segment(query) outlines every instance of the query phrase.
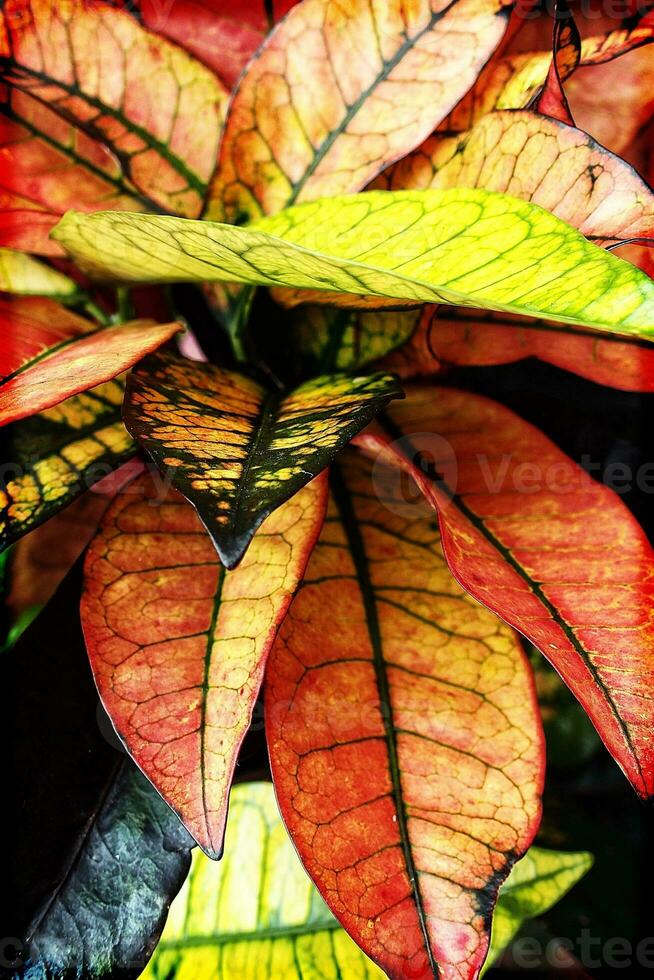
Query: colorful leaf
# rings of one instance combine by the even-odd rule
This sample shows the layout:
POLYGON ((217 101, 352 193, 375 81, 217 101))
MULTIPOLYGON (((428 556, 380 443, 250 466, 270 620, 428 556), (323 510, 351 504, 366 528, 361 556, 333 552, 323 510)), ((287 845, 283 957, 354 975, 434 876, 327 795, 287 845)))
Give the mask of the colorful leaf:
POLYGON ((499 404, 468 392, 417 387, 405 404, 382 417, 382 423, 356 440, 370 451, 407 468, 439 514, 446 558, 455 576, 468 591, 513 626, 520 630, 550 661, 582 704, 608 749, 641 797, 649 797, 654 792, 654 750, 651 737, 654 676, 651 670, 651 609, 654 554, 644 532, 618 495, 604 485, 596 482, 543 434, 499 404), (430 441, 436 438, 436 455, 430 441))
POLYGON ((69 186, 65 157, 72 164, 90 206, 106 206, 107 197, 117 194, 120 207, 125 195, 134 196, 147 206, 192 216, 198 215, 214 168, 227 94, 213 74, 175 45, 145 30, 128 14, 107 5, 76 0, 7 0, 3 7, 0 35, 6 34, 0 46, 0 73, 10 85, 9 118, 25 133, 15 152, 31 156, 27 173, 12 184, 13 193, 44 205, 47 212, 62 213, 69 186), (33 188, 38 164, 32 155, 31 137, 38 135, 47 145, 46 158, 51 159, 54 151, 61 160, 65 177, 63 187, 46 172, 33 188))
POLYGON ((195 853, 188 881, 171 907, 166 927, 141 980, 182 980, 183 976, 199 980, 252 980, 262 976, 291 980, 305 980, 316 977, 342 977, 348 980, 383 980, 384 975, 356 946, 332 916, 303 869, 281 821, 272 786, 268 783, 248 783, 232 788, 224 858, 218 863, 209 862, 201 852, 195 853))
POLYGON ((505 111, 488 114, 471 131, 447 140, 434 138, 383 176, 376 185, 391 190, 406 188, 435 189, 474 187, 506 193, 541 206, 576 228, 587 237, 602 244, 623 242, 635 238, 654 238, 654 193, 632 167, 597 143, 584 132, 559 121, 527 111, 505 111))
MULTIPOLYGON (((439 127, 443 135, 463 132, 471 128, 485 115, 494 110, 525 108, 545 83, 551 63, 551 51, 539 51, 511 55, 494 59, 480 75, 477 82, 439 127)), ((647 17, 634 29, 620 29, 582 39, 580 66, 585 67, 609 62, 631 51, 654 41, 654 23, 647 17)), ((592 87, 593 95, 597 95, 597 76, 588 75, 585 82, 592 87)), ((566 70, 560 73, 561 81, 566 81, 568 74, 566 70)), ((575 74, 570 83, 575 84, 575 74)))
POLYGON ((29 256, 8 248, 0 248, 0 291, 22 295, 50 296, 64 301, 74 299, 79 290, 75 282, 57 270, 29 256))
POLYGON ((192 507, 173 490, 166 492, 150 478, 144 476, 116 497, 87 553, 81 614, 89 655, 99 693, 115 727, 136 762, 210 857, 221 855, 229 791, 239 749, 250 722, 270 647, 300 579, 324 517, 325 479, 312 482, 265 521, 238 569, 227 573, 217 560, 214 548, 192 507))
POLYGON ((527 202, 483 190, 373 192, 312 202, 263 219, 249 229, 151 215, 68 212, 53 234, 83 265, 131 281, 230 281, 266 285, 280 285, 412 300, 417 303, 440 302, 534 315, 623 334, 651 335, 654 324, 654 282, 638 269, 591 244, 558 218, 527 202))
POLYGON ((231 91, 250 59, 263 42, 270 28, 294 6, 296 0, 240 0, 237 6, 226 0, 167 0, 138 0, 138 9, 144 24, 156 33, 161 34, 180 44, 211 69, 231 91))
MULTIPOLYGON (((129 368, 146 355, 167 341, 182 328, 179 323, 158 324, 148 320, 137 320, 129 323, 112 326, 81 335, 69 335, 52 344, 53 330, 48 348, 28 359, 21 355, 21 366, 0 381, 0 426, 27 417, 58 404, 68 398, 112 379, 129 368)), ((0 350, 0 369, 15 361, 17 352, 10 348, 11 337, 7 332, 20 325, 11 320, 0 323, 2 346, 0 350)), ((35 346, 26 335, 24 346, 27 356, 35 346)), ((68 314, 64 311, 61 328, 65 330, 68 314)))
POLYGON ((416 500, 408 504, 397 472, 353 455, 333 469, 331 506, 303 583, 280 630, 267 668, 265 718, 273 778, 282 816, 304 864, 331 909, 357 944, 392 977, 474 978, 488 947, 491 911, 500 884, 519 855, 528 847, 538 826, 545 751, 531 673, 515 634, 463 592, 453 579, 440 552, 437 524, 416 500))
POLYGON ((85 651, 78 613, 81 576, 80 565, 68 577, 54 599, 9 652, 0 657, 1 678, 12 736, 6 758, 12 774, 12 791, 3 802, 12 836, 2 875, 6 896, 12 896, 3 913, 3 926, 11 940, 3 957, 3 974, 45 980, 57 977, 82 977, 86 980, 131 980, 139 975, 163 927, 168 907, 189 870, 191 840, 174 815, 127 758, 106 739, 108 722, 99 715, 98 699, 85 651), (12 943, 22 954, 23 963, 10 964, 12 943))
POLYGON ((10 462, 4 464, 0 492, 0 550, 48 519, 90 487, 135 454, 136 449, 121 420, 123 386, 114 380, 90 391, 77 395, 42 413, 14 424, 2 431, 8 446, 10 462))
POLYGON ((384 167, 422 142, 467 90, 504 34, 509 7, 501 0, 458 0, 448 4, 440 0, 409 6, 397 2, 372 5, 364 0, 352 0, 346 7, 331 0, 306 0, 294 8, 267 40, 241 80, 229 110, 217 173, 212 183, 206 217, 238 223, 280 210, 291 204, 360 190, 384 167))
POLYGON ((382 362, 384 369, 394 371, 405 377, 436 373, 442 366, 487 366, 512 363, 531 356, 602 385, 626 391, 654 392, 654 345, 636 338, 611 338, 543 321, 500 315, 488 315, 483 319, 470 310, 428 307, 409 345, 382 362))
POLYGON ((128 381, 124 415, 127 428, 176 487, 193 503, 212 538, 223 563, 230 569, 239 563, 260 523, 328 465, 335 454, 393 397, 401 397, 401 389, 393 377, 381 374, 365 376, 326 375, 306 383, 287 394, 268 391, 247 376, 165 354, 151 358, 135 370, 128 381))
POLYGON ((565 852, 549 850, 533 846, 513 868, 508 878, 501 888, 493 920, 490 950, 482 974, 491 966, 508 946, 526 920, 542 915, 561 899, 589 870, 593 862, 593 856, 587 852, 565 852))

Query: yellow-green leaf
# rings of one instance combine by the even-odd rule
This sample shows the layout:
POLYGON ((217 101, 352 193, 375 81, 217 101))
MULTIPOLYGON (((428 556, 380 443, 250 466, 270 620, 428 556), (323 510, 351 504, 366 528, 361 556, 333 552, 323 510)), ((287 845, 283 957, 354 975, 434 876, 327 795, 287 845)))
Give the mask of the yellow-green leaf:
POLYGON ((0 290, 14 294, 47 296, 64 300, 69 299, 79 292, 77 284, 71 279, 57 270, 23 253, 5 248, 0 248, 0 290))
POLYGON ((161 352, 143 361, 129 377, 124 415, 128 429, 164 473, 169 473, 174 486, 195 505, 215 544, 224 565, 231 569, 240 561, 261 522, 327 466, 335 454, 393 398, 403 395, 393 375, 378 374, 365 376, 324 375, 285 394, 268 390, 244 375, 161 352))
POLYGON ((312 980, 341 977, 345 980, 383 980, 384 975, 360 950, 337 923, 303 869, 281 821, 271 783, 243 783, 232 788, 224 856, 217 864, 198 851, 194 856, 190 876, 171 907, 166 926, 154 954, 140 980, 312 980))
POLYGON ((645 337, 654 335, 654 282, 635 267, 592 244, 570 226, 539 207, 506 195, 479 190, 375 192, 323 200, 295 207, 245 228, 151 215, 102 212, 86 215, 70 211, 55 229, 56 239, 89 269, 130 281, 227 281, 265 285, 277 285, 495 309, 645 337))
POLYGON ((542 914, 555 904, 585 875, 592 865, 594 856, 587 852, 562 852, 533 846, 513 868, 508 878, 501 888, 493 919, 490 949, 481 976, 494 963, 514 938, 524 921, 542 914))

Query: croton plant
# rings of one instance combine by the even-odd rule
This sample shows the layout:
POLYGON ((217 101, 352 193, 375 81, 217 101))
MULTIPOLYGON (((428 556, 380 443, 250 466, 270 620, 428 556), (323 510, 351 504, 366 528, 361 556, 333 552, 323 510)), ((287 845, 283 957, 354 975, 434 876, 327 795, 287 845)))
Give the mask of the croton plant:
POLYGON ((173 897, 188 879, 147 975, 155 977, 321 977, 471 980, 500 953, 525 916, 549 905, 588 868, 589 857, 531 847, 539 826, 545 763, 541 715, 524 639, 548 660, 581 705, 637 795, 647 800, 654 786, 654 554, 643 529, 619 496, 508 407, 450 384, 450 368, 538 358, 596 384, 631 392, 654 392, 654 283, 650 277, 654 220, 646 128, 654 108, 654 14, 628 1, 618 15, 502 0, 231 0, 5 0, 0 9, 1 98, 0 417, 7 442, 0 499, 0 536, 9 572, 21 538, 48 520, 84 554, 43 613, 3 655, 20 703, 13 731, 31 797, 14 790, 20 819, 32 832, 29 854, 17 846, 19 923, 2 949, 3 966, 25 977, 138 977, 155 947, 173 897), (243 745, 264 726, 276 803, 265 784, 249 783, 243 745), (91 502, 77 525, 59 523, 77 497, 91 502), (251 918, 235 925, 235 877, 251 918), (305 889, 297 908, 284 904, 284 881, 305 889), (42 874, 19 885, 35 848, 42 874), (96 718, 91 673, 110 724, 96 718), (301 870, 280 825, 276 806, 307 874, 301 870), (80 619, 88 659, 75 656, 80 619))

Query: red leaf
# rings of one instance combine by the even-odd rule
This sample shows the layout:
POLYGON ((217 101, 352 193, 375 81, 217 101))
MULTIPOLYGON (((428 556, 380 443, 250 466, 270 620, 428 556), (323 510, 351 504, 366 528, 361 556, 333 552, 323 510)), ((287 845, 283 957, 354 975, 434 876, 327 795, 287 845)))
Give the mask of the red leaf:
MULTIPOLYGON (((240 0, 236 4, 227 0, 137 0, 143 22, 148 28, 175 41, 212 69, 228 88, 232 88, 249 60, 264 40, 272 25, 269 23, 264 0, 240 0)), ((277 22, 294 6, 297 0, 276 0, 272 5, 273 22, 277 22)))
POLYGON ((500 405, 476 395, 448 389, 416 388, 410 397, 355 440, 360 446, 407 469, 439 513, 446 559, 456 578, 469 592, 521 632, 548 658, 584 707, 606 745, 640 796, 649 797, 654 792, 654 744, 651 735, 654 718, 654 672, 652 668, 652 602, 654 598, 654 554, 645 534, 620 498, 609 488, 596 482, 536 429, 500 405))

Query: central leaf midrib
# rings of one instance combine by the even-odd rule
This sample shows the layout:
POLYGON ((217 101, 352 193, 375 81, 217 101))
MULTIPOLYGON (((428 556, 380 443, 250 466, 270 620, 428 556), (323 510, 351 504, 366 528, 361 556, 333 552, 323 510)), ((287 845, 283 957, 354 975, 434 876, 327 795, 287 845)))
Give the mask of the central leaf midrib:
POLYGON ((427 918, 409 836, 407 814, 402 787, 396 734, 393 723, 393 711, 382 641, 373 586, 370 577, 365 547, 349 492, 338 465, 333 465, 330 474, 330 483, 333 496, 339 513, 355 568, 355 572, 362 598, 373 657, 373 664, 380 703, 388 709, 382 711, 385 739, 399 834, 406 868, 422 935, 428 962, 434 978, 439 978, 439 969, 432 952, 427 923, 427 918))
POLYGON ((382 63, 382 69, 371 83, 349 107, 338 125, 328 134, 314 154, 311 161, 300 178, 291 185, 292 189, 287 202, 286 206, 292 205, 307 182, 337 140, 345 131, 350 123, 365 104, 368 98, 391 73, 408 53, 413 49, 420 39, 432 30, 435 24, 445 16, 458 0, 450 0, 449 4, 441 11, 432 13, 426 26, 413 36, 407 39, 398 49, 391 59, 382 63))
POLYGON ((244 502, 251 496, 250 475, 253 466, 262 455, 266 447, 270 447, 278 418, 279 410, 282 400, 282 395, 278 393, 267 393, 262 400, 258 423, 248 450, 231 508, 230 523, 233 529, 238 529, 239 521, 244 502))
POLYGON ((572 628, 562 617, 542 589, 540 584, 531 577, 511 552, 493 533, 484 522, 465 502, 462 497, 454 492, 421 452, 414 447, 411 441, 385 413, 377 417, 381 425, 396 442, 401 441, 402 447, 401 452, 412 466, 417 459, 423 462, 423 470, 432 482, 438 485, 466 518, 475 528, 502 557, 528 586, 550 616, 553 622, 558 625, 587 668, 591 676, 604 696, 607 704, 622 734, 640 775, 645 790, 647 785, 639 758, 636 753, 630 733, 619 713, 610 692, 588 654, 576 636, 572 628))

